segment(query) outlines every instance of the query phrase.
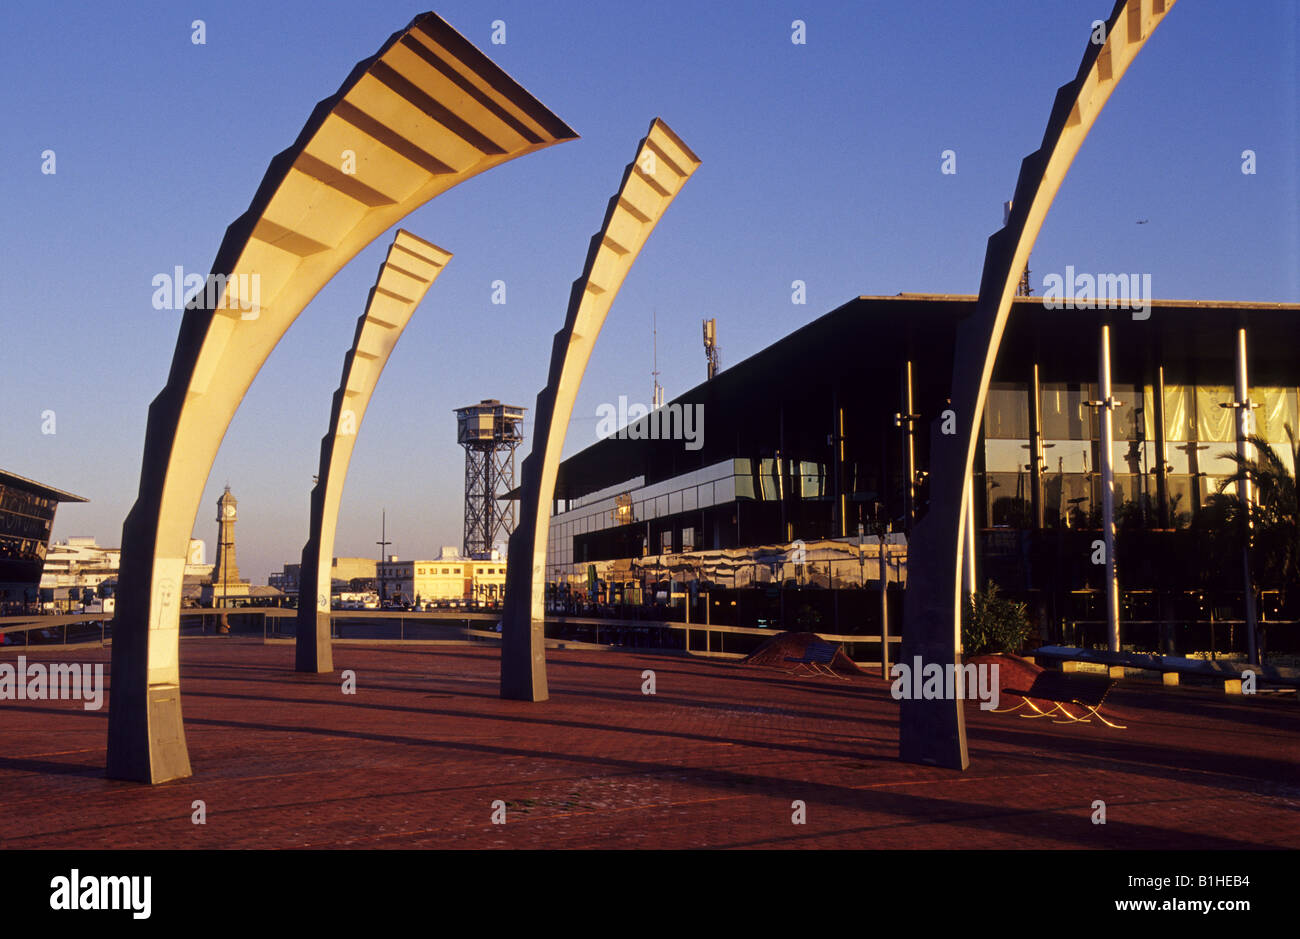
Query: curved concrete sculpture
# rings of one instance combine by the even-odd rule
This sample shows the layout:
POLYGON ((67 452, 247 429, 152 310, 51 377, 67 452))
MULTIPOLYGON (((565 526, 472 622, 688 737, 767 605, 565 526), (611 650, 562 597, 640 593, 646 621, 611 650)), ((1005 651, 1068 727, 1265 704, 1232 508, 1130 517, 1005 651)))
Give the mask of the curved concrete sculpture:
POLYGON ((203 299, 184 314, 167 385, 150 407, 138 500, 124 523, 113 649, 108 751, 108 776, 154 783, 191 774, 180 705, 178 657, 179 599, 186 550, 202 492, 220 442, 244 394, 273 347, 320 288, 360 250, 417 207, 464 180, 511 159, 575 137, 574 132, 439 17, 428 12, 390 37, 376 55, 358 64, 336 94, 318 104, 294 144, 273 160, 247 212, 229 227, 219 249, 203 299))
MULTIPOLYGON (((931 495, 927 515, 914 526, 909 545, 909 582, 905 597, 905 629, 900 661, 910 667, 960 667, 960 599, 962 558, 969 490, 965 483, 973 469, 980 421, 992 372, 1017 285, 1048 210, 1080 146, 1121 77, 1175 0, 1118 0, 1105 27, 1105 43, 1090 43, 1075 79, 1058 90, 1041 148, 1023 160, 1007 224, 989 239, 975 312, 958 326, 951 398, 958 433, 944 436, 940 419, 931 424, 931 495)), ((962 700, 949 698, 901 701, 900 756, 904 761, 964 769, 968 766, 962 700)))
POLYGON ((436 278, 451 258, 450 252, 399 229, 369 296, 366 309, 358 320, 353 344, 345 358, 341 383, 333 398, 329 433, 322 439, 319 471, 311 498, 310 535, 303 551, 299 584, 296 646, 296 671, 325 673, 333 671, 330 622, 331 566, 341 497, 352 452, 371 397, 391 353, 413 313, 436 278))
POLYGON ((509 540, 505 602, 502 621, 501 697, 540 702, 548 697, 544 650, 544 576, 549 524, 559 460, 579 386, 601 328, 618 290, 652 230, 700 161, 666 124, 656 118, 638 147, 636 158, 627 166, 618 192, 610 201, 601 231, 592 238, 582 276, 573 283, 565 325, 554 337, 548 383, 538 397, 531 453, 522 464, 519 521, 509 540))

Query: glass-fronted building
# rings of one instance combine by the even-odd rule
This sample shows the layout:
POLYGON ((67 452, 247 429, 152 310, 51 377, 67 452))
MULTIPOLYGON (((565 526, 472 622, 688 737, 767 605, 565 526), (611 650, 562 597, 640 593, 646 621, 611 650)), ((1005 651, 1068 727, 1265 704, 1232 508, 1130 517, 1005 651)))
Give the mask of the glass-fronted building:
MULTIPOLYGON (((1110 327, 1118 565, 1126 618, 1133 621, 1209 618, 1229 618, 1243 600, 1240 562, 1211 570, 1215 496, 1233 472, 1240 412, 1235 392, 1238 332, 1246 332, 1251 429, 1278 446, 1279 458, 1294 471, 1285 427, 1298 428, 1300 304, 1154 301, 1145 320, 1116 309, 1052 310, 1032 297, 1017 299, 997 359, 983 418, 974 481, 979 573, 1027 601, 1044 634, 1093 619, 1103 575, 1089 557, 1101 527, 1100 327, 1110 327)), ((702 440, 652 439, 645 419, 563 461, 558 475, 547 562, 548 581, 556 593, 587 595, 615 583, 711 580, 710 554, 735 562, 824 543, 856 549, 858 526, 887 525, 904 540, 913 522, 925 509, 930 425, 947 408, 958 322, 974 309, 974 297, 904 295, 855 299, 664 405, 700 409, 702 440)), ((800 601, 840 609, 832 593, 853 580, 872 588, 875 565, 849 563, 849 572, 829 570, 822 579, 786 565, 748 581, 781 588, 811 580, 829 588, 823 597, 802 596, 800 601)), ((891 584, 905 582, 905 560, 891 584)))
POLYGON ((0 470, 0 613, 22 613, 37 602, 39 586, 57 507, 60 502, 87 502, 83 498, 11 473, 0 470))

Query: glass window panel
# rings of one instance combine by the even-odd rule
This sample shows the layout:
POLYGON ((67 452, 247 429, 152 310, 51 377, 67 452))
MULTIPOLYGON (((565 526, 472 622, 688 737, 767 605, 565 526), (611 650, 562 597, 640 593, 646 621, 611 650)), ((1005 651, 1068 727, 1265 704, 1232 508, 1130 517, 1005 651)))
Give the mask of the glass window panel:
POLYGON ((1096 437, 1096 419, 1095 409, 1085 405, 1086 401, 1096 399, 1095 384, 1073 384, 1049 383, 1042 386, 1043 433, 1046 438, 1061 440, 1090 440, 1096 437))
POLYGON ((1235 430, 1233 422, 1234 409, 1220 406, 1234 401, 1233 389, 1226 386, 1196 386, 1197 439, 1203 441, 1223 442, 1235 440, 1235 430))
POLYGON ((1283 445, 1276 448, 1281 456, 1288 447, 1285 425, 1289 424, 1293 430, 1298 430, 1296 411, 1297 400, 1295 388, 1256 388, 1251 391, 1252 401, 1260 405, 1253 412, 1255 431, 1272 443, 1283 445))
POLYGON ((1193 389, 1189 386, 1166 384, 1164 405, 1166 438, 1171 441, 1181 442, 1193 439, 1195 426, 1194 416, 1195 412, 1193 389))
POLYGON ((728 476, 714 482, 714 504, 722 504, 733 501, 738 498, 753 500, 754 496, 748 477, 734 476, 728 476))
POLYGON ((1130 504, 1140 506, 1146 490, 1146 478, 1140 475, 1118 474, 1115 477, 1115 498, 1117 511, 1126 505, 1130 504))
POLYGON ((764 500, 772 500, 777 498, 777 478, 775 460, 771 458, 762 458, 759 463, 760 469, 758 480, 757 498, 764 500))
POLYGON ((824 494, 824 467, 817 462, 805 461, 800 461, 798 465, 799 469, 800 489, 800 497, 807 499, 821 499, 824 494))
POLYGON ((681 492, 680 497, 682 501, 682 511, 689 511, 694 510, 698 507, 697 494, 697 489, 694 485, 681 492))
POLYGON ((1236 472, 1236 464, 1232 458, 1235 453, 1235 448, 1224 446, 1216 446, 1200 456, 1200 468, 1201 472, 1218 477, 1229 476, 1236 472))
POLYGON ((1133 439, 1129 440, 1118 440, 1113 443, 1113 453, 1114 469, 1116 473, 1143 474, 1153 465, 1154 447, 1153 443, 1144 443, 1140 440, 1133 439))
POLYGON ((1029 462, 1028 439, 996 439, 990 438, 985 440, 985 459, 987 471, 996 473, 1001 472, 1019 472, 1025 469, 1029 462))
POLYGON ((1061 480, 1060 513, 1068 528, 1088 528, 1094 512, 1100 508, 1097 503, 1093 476, 1082 474, 1066 474, 1061 480))
POLYGON ((989 525, 1027 529, 1031 524, 1032 483, 1028 472, 1016 473, 990 473, 986 475, 987 482, 989 525))
POLYGON ((1030 433, 1028 391, 1026 386, 1008 383, 993 383, 990 387, 985 407, 985 436, 991 439, 1028 438, 1030 433))
POLYGON ((1180 443, 1169 441, 1166 447, 1166 459, 1172 468, 1170 472, 1188 475, 1192 473, 1193 462, 1199 460, 1202 454, 1209 446, 1192 442, 1180 443))
POLYGON ((1154 386, 1147 385, 1142 388, 1142 403, 1143 439, 1150 441, 1156 439, 1155 421, 1156 420, 1154 386))
POLYGON ((1146 439, 1144 415, 1145 399, 1140 388, 1131 384, 1112 384, 1112 398, 1121 403, 1113 411, 1113 430, 1112 439, 1116 441, 1134 441, 1146 439))
POLYGON ((1095 469, 1095 448, 1091 441, 1071 440, 1046 440, 1044 444, 1046 468, 1045 475, 1053 475, 1061 473, 1081 473, 1090 472, 1095 469))
POLYGON ((1167 480, 1167 486, 1171 524, 1176 528, 1185 528, 1190 524, 1193 487, 1193 480, 1191 476, 1171 474, 1167 480))

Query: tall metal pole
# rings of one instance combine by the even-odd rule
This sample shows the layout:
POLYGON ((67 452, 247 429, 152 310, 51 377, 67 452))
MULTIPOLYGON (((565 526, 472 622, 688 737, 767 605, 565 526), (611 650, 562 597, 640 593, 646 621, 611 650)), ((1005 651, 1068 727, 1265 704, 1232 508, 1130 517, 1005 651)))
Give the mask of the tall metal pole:
POLYGON ((1042 404, 1039 365, 1036 360, 1032 365, 1030 374, 1029 401, 1030 433, 1029 464, 1032 491, 1031 502, 1032 528, 1037 531, 1043 530, 1045 516, 1043 482, 1044 452, 1042 428, 1042 404))
POLYGON ((878 529, 880 594, 882 658, 881 678, 887 681, 890 677, 888 593, 888 573, 886 552, 887 548, 886 541, 887 530, 883 525, 878 529))
POLYGON ((1165 392, 1164 369, 1162 363, 1156 369, 1156 384, 1154 388, 1154 415, 1155 445, 1157 500, 1159 528, 1166 529, 1171 527, 1170 510, 1168 494, 1168 478, 1167 437, 1164 400, 1165 392))
MULTIPOLYGON (((223 608, 227 605, 229 564, 228 553, 230 542, 223 537, 221 544, 222 552, 222 573, 223 587, 221 603, 217 605, 223 608)), ((223 535, 226 530, 224 523, 221 528, 223 535)))
MULTIPOLYGON (((1252 481, 1248 473, 1236 484, 1244 515, 1243 529, 1245 534, 1242 557, 1245 601, 1247 651, 1249 663, 1259 664, 1257 644, 1257 612, 1251 562, 1251 542, 1253 535, 1250 515, 1254 497, 1252 481)), ((1236 445, 1239 467, 1247 460, 1255 458, 1254 448, 1249 441, 1251 429, 1251 412, 1254 406, 1249 398, 1247 362, 1247 330, 1242 326, 1237 331, 1235 376, 1236 380, 1234 408, 1236 408, 1236 445)))
POLYGON ((380 607, 382 609, 386 598, 384 589, 385 583, 384 573, 385 555, 390 542, 386 539, 386 509, 381 511, 381 539, 377 544, 380 548, 378 571, 378 576, 380 607))
POLYGON ((915 518, 915 498, 916 480, 914 426, 917 416, 914 412, 913 377, 913 363, 910 359, 905 363, 904 388, 904 414, 899 416, 906 421, 904 433, 907 480, 905 491, 906 502, 905 507, 906 530, 910 531, 915 518))
POLYGON ((1115 519, 1113 451, 1113 410, 1117 403, 1112 399, 1109 325, 1102 325, 1101 330, 1099 357, 1100 401, 1096 404, 1100 408, 1101 424, 1101 464, 1104 548, 1105 552, 1105 585, 1109 651, 1116 652, 1120 650, 1118 587, 1115 562, 1115 519))

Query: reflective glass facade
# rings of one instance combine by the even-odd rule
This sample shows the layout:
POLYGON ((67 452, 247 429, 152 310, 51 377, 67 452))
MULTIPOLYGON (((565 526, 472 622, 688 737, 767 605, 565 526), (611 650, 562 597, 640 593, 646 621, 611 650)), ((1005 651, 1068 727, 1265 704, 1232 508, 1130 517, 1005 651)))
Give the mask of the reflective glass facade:
POLYGON ((40 580, 58 500, 12 483, 0 482, 0 605, 29 600, 28 593, 35 590, 40 580))
MULTIPOLYGON (((1112 383, 1112 397, 1122 404, 1114 411, 1113 442, 1117 526, 1186 529, 1199 510, 1233 472, 1236 435, 1233 387, 1221 384, 1164 384, 1163 408, 1156 408, 1154 385, 1112 383), (1160 513, 1160 448, 1157 444, 1162 435, 1166 510, 1160 513)), ((1087 403, 1100 397, 1096 383, 1043 383, 1040 387, 1043 441, 1040 480, 1044 528, 1098 528, 1101 508, 1099 410, 1087 403)), ((998 382, 990 389, 984 420, 981 522, 985 528, 1033 528, 1032 509, 1031 419, 1032 401, 1031 384, 998 382)), ((1297 412, 1298 388, 1293 386, 1258 386, 1250 389, 1250 400, 1259 405, 1252 413, 1253 429, 1273 445, 1284 464, 1294 472, 1285 426, 1300 427, 1297 412)))

